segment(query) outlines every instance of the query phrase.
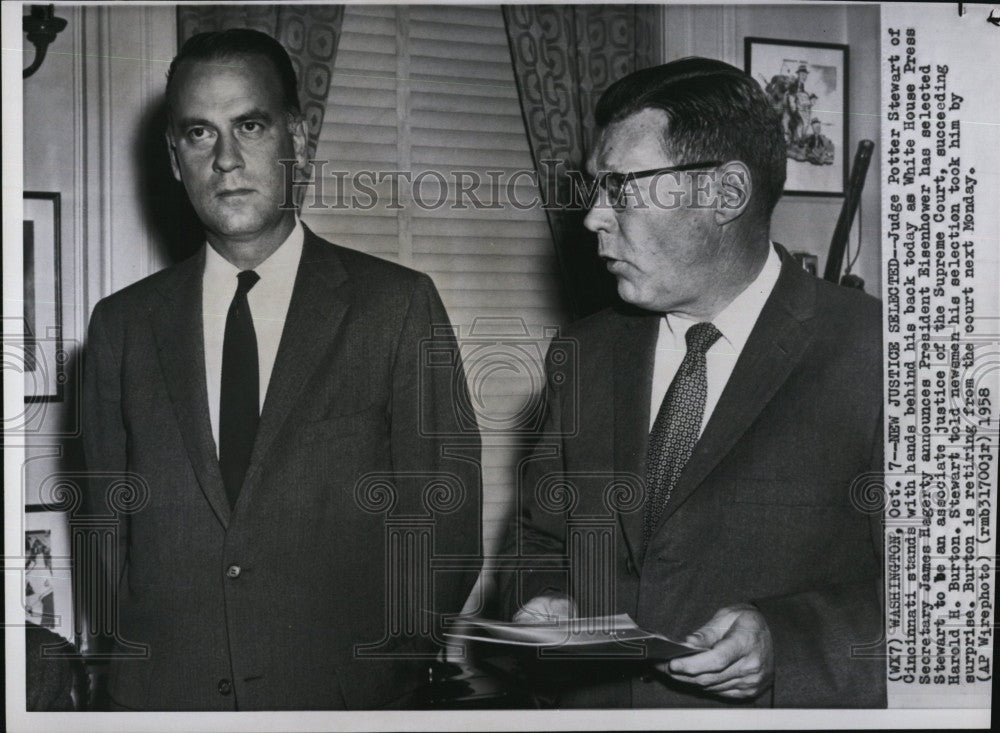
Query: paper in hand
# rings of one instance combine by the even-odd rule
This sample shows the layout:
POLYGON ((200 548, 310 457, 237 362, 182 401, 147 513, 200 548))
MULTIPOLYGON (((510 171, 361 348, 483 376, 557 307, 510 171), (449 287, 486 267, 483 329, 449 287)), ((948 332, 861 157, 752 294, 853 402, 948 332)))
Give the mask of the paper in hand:
POLYGON ((703 650, 640 628, 627 613, 613 616, 589 617, 533 624, 504 622, 472 617, 461 621, 471 627, 464 633, 445 633, 451 637, 498 644, 537 648, 547 656, 579 656, 636 660, 640 659, 667 660, 680 656, 696 653, 703 650))

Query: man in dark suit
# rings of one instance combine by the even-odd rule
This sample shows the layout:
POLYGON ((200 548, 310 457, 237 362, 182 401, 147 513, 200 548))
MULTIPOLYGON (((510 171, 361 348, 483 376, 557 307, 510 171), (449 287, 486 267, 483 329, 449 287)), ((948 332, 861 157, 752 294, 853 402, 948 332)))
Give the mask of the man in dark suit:
POLYGON ((602 188, 584 223, 599 235, 599 251, 616 280, 623 304, 575 323, 564 334, 578 343, 576 365, 558 364, 559 380, 550 379, 544 433, 522 476, 519 514, 513 525, 501 588, 515 621, 629 613, 640 626, 705 650, 665 662, 608 660, 545 666, 568 677, 560 691, 562 705, 643 707, 752 705, 799 707, 885 706, 885 676, 881 645, 881 516, 859 496, 868 476, 882 472, 881 308, 876 299, 812 278, 770 236, 770 219, 785 180, 785 149, 779 118, 761 89, 744 72, 716 60, 690 58, 633 73, 612 85, 599 100, 595 117, 600 133, 587 167, 602 188), (610 548, 583 541, 588 527, 605 517, 610 523, 610 548))
POLYGON ((103 299, 94 310, 88 338, 84 411, 86 456, 95 478, 89 498, 97 513, 128 509, 110 556, 117 617, 109 693, 114 708, 142 710, 247 710, 371 708, 409 705, 439 647, 441 616, 459 613, 475 579, 480 527, 479 437, 460 428, 455 407, 465 378, 421 369, 421 348, 454 349, 444 308, 428 276, 323 241, 302 224, 291 206, 292 182, 282 162, 305 163, 305 136, 293 68, 280 43, 254 30, 199 34, 185 43, 167 74, 168 142, 174 175, 182 182, 205 229, 207 244, 195 256, 103 299), (434 558, 447 559, 452 572, 432 571, 434 558), (125 507, 120 492, 120 478, 132 487, 125 507), (440 435, 459 435, 448 453, 440 435))

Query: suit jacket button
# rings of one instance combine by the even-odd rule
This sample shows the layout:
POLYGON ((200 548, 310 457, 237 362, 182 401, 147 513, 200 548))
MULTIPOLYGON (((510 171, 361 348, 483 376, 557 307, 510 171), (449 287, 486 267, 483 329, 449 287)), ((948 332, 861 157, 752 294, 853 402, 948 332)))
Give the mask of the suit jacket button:
POLYGON ((233 579, 238 578, 241 573, 241 569, 239 565, 234 564, 228 567, 226 574, 229 578, 233 579))
POLYGON ((232 690, 232 686, 231 682, 227 679, 221 679, 218 684, 218 691, 220 695, 226 696, 230 694, 232 690))

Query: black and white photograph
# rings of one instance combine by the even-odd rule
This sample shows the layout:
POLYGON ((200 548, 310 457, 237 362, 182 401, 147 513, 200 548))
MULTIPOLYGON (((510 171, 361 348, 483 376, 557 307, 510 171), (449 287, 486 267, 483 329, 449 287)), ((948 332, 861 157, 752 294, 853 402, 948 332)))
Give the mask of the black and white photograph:
POLYGON ((60 194, 51 192, 25 191, 24 196, 23 242, 24 284, 24 371, 26 380, 25 399, 29 401, 58 401, 62 399, 65 380, 64 352, 62 348, 61 267, 61 253, 60 194))
POLYGON ((23 610, 26 621, 50 630, 70 642, 75 642, 75 630, 70 557, 70 538, 65 516, 40 505, 30 505, 25 508, 23 610))
POLYGON ((25 565, 26 582, 24 592, 26 617, 47 628, 55 627, 56 620, 51 553, 51 530, 36 530, 25 532, 25 553, 28 558, 25 565))
POLYGON ((846 123, 849 119, 848 64, 848 46, 841 44, 823 44, 748 37, 745 41, 746 70, 764 89, 781 115, 781 123, 786 142, 788 159, 785 195, 843 195, 846 187, 848 158, 845 149, 848 138, 846 123))
POLYGON ((109 3, 3 3, 3 263, 6 730, 231 731, 989 727, 992 697, 1000 397, 1000 115, 980 70, 999 58, 1000 18, 987 4, 814 2, 641 4, 109 3))

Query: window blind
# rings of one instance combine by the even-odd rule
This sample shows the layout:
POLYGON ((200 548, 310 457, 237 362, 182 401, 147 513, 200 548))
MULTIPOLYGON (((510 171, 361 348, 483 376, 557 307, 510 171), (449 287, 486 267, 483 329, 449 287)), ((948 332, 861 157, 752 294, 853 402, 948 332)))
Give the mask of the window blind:
POLYGON ((323 163, 322 207, 313 207, 313 196, 307 193, 302 216, 318 234, 335 242, 424 271, 433 278, 460 338, 477 343, 476 358, 466 357, 466 371, 483 434, 484 538, 486 552, 496 552, 511 506, 518 439, 507 430, 537 404, 548 328, 567 321, 557 279, 557 265, 545 214, 535 200, 538 196, 500 6, 347 6, 317 158, 323 163), (395 196, 391 176, 378 183, 365 174, 361 182, 377 194, 377 203, 363 211, 349 204, 353 194, 367 207, 373 196, 360 194, 350 182, 363 171, 387 173, 406 170, 419 186, 400 181, 395 196), (474 174, 484 182, 471 190, 488 208, 476 208, 469 194, 459 195, 461 182, 469 187, 474 174), (339 191, 332 181, 334 172, 345 182, 339 191))

